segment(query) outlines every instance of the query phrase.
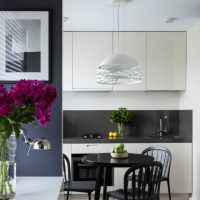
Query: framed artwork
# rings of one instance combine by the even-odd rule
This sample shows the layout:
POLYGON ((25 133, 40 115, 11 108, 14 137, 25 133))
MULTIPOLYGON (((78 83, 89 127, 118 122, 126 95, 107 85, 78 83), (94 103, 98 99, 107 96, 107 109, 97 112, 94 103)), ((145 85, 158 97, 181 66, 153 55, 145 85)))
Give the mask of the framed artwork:
POLYGON ((36 79, 46 81, 50 81, 50 71, 51 67, 50 52, 51 45, 50 44, 50 11, 20 11, 0 11, 0 82, 15 82, 21 79, 36 79))

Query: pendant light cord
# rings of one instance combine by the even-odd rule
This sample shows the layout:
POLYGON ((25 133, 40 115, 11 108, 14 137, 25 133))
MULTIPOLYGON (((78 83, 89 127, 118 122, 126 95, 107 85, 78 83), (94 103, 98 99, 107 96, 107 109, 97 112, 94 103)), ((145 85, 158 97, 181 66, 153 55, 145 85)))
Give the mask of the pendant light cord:
POLYGON ((113 25, 112 30, 114 33, 115 29, 115 22, 114 17, 115 19, 115 12, 114 14, 115 10, 115 7, 113 3, 113 17, 112 15, 113 19, 112 17, 113 24, 111 25, 113 25))
POLYGON ((120 4, 118 4, 118 19, 117 17, 118 25, 118 54, 119 52, 119 33, 120 23, 119 19, 120 21, 120 16, 119 12, 120 8, 120 4))

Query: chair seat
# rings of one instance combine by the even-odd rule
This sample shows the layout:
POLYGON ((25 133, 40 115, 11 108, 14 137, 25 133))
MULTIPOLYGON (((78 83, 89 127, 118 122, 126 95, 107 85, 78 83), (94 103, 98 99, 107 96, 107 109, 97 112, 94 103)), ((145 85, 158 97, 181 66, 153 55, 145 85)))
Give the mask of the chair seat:
POLYGON ((68 181, 64 183, 64 190, 67 191, 85 192, 93 192, 95 189, 96 182, 94 181, 70 181, 70 182, 68 181))
MULTIPOLYGON (((124 196, 124 191, 123 189, 119 189, 117 190, 108 192, 108 194, 109 196, 114 198, 115 199, 123 200, 125 199, 124 196)), ((138 196, 137 193, 138 195, 138 190, 135 191, 136 195, 133 199, 133 196, 131 190, 128 190, 128 200, 138 200, 138 196)), ((140 200, 145 199, 143 200, 147 200, 148 195, 148 194, 146 191, 143 198, 143 196, 140 196, 140 200)), ((149 198, 148 199, 149 200, 157 200, 157 198, 153 197, 149 198)))

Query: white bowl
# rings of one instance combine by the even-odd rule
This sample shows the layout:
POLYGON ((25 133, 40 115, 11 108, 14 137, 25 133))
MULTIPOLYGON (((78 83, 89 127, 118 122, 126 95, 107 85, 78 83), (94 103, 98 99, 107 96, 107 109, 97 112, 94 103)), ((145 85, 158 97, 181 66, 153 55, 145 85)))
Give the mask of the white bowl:
POLYGON ((128 152, 124 152, 126 153, 111 153, 111 157, 114 158, 127 158, 128 156, 128 152))

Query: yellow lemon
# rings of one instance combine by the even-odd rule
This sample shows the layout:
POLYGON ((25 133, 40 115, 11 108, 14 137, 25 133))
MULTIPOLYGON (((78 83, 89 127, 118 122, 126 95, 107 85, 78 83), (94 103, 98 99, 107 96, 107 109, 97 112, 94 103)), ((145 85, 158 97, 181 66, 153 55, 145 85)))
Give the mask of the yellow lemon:
POLYGON ((117 132, 113 132, 112 136, 113 134, 113 137, 117 137, 118 136, 117 132))
POLYGON ((113 136, 113 132, 111 130, 109 133, 109 137, 112 137, 113 136))

